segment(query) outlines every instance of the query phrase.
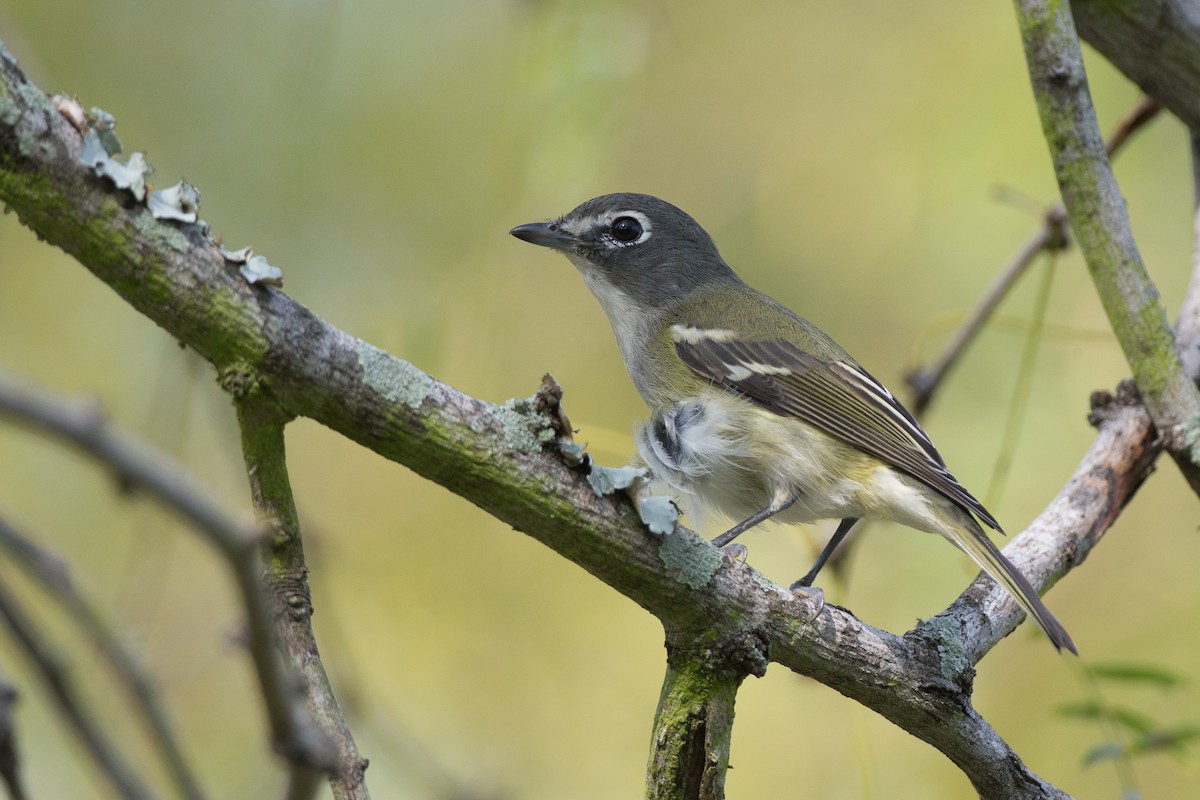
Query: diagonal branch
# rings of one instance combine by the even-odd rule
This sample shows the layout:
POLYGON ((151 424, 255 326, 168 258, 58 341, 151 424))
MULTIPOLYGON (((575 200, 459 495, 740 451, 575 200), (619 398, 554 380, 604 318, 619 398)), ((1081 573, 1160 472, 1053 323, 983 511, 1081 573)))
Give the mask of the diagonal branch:
POLYGON ((1070 5, 1080 36, 1092 46, 1146 93, 1160 102, 1191 129, 1200 129, 1200 62, 1194 55, 1200 48, 1200 19, 1193 0, 1074 0, 1070 5))

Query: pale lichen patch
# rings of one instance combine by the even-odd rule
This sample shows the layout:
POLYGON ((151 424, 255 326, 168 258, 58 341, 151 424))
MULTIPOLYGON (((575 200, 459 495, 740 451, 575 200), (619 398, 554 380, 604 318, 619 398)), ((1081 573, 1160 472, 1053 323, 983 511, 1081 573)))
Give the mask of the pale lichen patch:
POLYGON ((385 351, 360 340, 357 344, 357 354, 365 383, 384 398, 394 403, 402 404, 415 411, 420 409, 421 405, 433 390, 434 382, 432 378, 414 366, 393 356, 385 351))
POLYGON ((695 536, 683 535, 671 535, 662 537, 658 552, 663 564, 676 576, 679 581, 691 588, 698 589, 706 585, 721 566, 723 561, 721 552, 702 539, 695 536))
POLYGON ((554 433, 549 417, 537 410, 536 398, 514 398, 499 406, 491 405, 491 412, 500 425, 502 435, 508 449, 523 452, 537 452, 554 439, 554 433))

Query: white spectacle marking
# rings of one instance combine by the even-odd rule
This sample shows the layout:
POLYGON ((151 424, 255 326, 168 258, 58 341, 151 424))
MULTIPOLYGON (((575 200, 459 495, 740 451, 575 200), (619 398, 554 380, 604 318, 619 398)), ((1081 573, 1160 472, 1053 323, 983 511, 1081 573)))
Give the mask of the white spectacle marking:
POLYGON ((615 246, 626 247, 642 244, 652 236, 652 224, 649 218, 642 212, 631 210, 613 211, 608 213, 604 223, 606 230, 618 219, 625 217, 630 217, 637 220, 642 229, 642 233, 637 239, 627 242, 617 240, 608 235, 604 236, 606 240, 615 246))
POLYGON ((577 238, 595 238, 611 248, 635 246, 643 243, 651 237, 653 226, 648 216, 640 211, 628 210, 610 209, 604 212, 576 219, 563 219, 560 223, 561 229, 577 238), (630 217, 637 220, 642 229, 642 234, 633 241, 625 242, 614 239, 611 234, 611 224, 620 217, 630 217))
POLYGON ((789 376, 793 371, 785 367, 776 366, 750 362, 740 362, 736 364, 724 364, 728 377, 735 382, 743 381, 755 374, 762 375, 789 376))
POLYGON ((605 221, 608 217, 607 211, 606 213, 575 219, 565 218, 561 221, 560 226, 563 230, 575 237, 581 237, 605 225, 605 221))
POLYGON ((688 325, 676 324, 671 327, 673 339, 676 343, 698 344, 704 341, 724 342, 733 341, 738 338, 738 332, 726 329, 706 329, 688 325))

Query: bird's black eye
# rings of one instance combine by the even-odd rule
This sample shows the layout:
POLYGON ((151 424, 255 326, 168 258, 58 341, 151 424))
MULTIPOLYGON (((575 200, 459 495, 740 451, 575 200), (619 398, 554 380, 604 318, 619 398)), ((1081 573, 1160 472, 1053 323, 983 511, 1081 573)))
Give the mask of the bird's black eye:
POLYGON ((611 233, 613 238, 617 241, 623 243, 630 243, 636 241, 643 233, 643 228, 639 221, 633 217, 625 216, 616 219, 611 225, 611 233))

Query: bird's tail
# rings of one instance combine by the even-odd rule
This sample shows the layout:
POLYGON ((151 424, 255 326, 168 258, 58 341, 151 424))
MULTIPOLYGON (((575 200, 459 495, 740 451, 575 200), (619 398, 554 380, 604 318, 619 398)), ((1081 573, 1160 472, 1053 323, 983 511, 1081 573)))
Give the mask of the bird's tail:
POLYGON ((1026 612, 1043 630, 1057 649, 1067 649, 1078 656, 1078 651, 1070 636, 1045 605, 1029 581, 996 547, 973 518, 963 511, 964 524, 956 526, 955 534, 950 538, 974 560, 977 564, 1012 595, 1026 612))

